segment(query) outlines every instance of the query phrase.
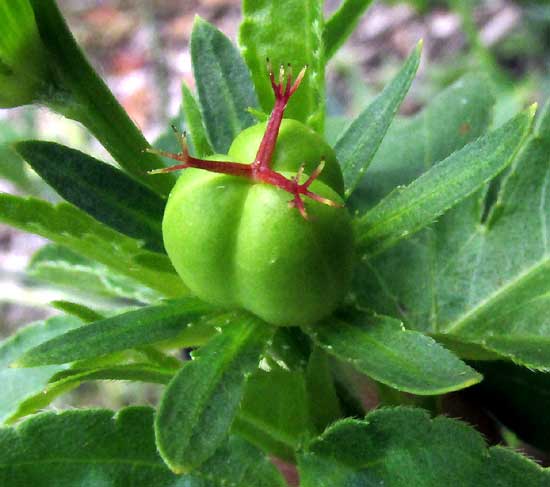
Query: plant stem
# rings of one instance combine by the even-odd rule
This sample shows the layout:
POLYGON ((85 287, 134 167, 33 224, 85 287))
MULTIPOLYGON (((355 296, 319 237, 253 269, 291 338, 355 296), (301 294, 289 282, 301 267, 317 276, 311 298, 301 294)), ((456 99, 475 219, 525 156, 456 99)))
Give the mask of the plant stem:
POLYGON ((147 171, 165 166, 158 156, 143 152, 150 146, 145 138, 92 67, 74 39, 59 9, 54 0, 31 0, 40 35, 54 62, 56 74, 60 79, 60 84, 68 93, 60 93, 53 99, 45 100, 46 105, 67 117, 80 122, 89 129, 125 171, 162 195, 167 195, 174 183, 174 178, 169 175, 153 178, 147 176, 147 171))

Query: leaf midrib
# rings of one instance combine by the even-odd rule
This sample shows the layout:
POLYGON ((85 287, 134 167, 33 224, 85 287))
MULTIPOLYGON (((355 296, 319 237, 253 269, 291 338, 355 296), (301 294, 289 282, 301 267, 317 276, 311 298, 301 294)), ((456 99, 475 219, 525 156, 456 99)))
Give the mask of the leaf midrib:
MULTIPOLYGON (((256 327, 252 320, 247 320, 242 323, 241 337, 225 348, 226 353, 221 361, 218 369, 212 377, 211 386, 206 389, 204 393, 197 400, 197 407, 193 415, 192 427, 189 429, 189 433, 186 442, 181 442, 180 452, 186 450, 192 443, 195 436, 201 432, 196 430, 205 409, 205 404, 207 404, 212 396, 212 392, 220 386, 220 378, 227 372, 227 364, 230 364, 238 353, 249 339, 252 333, 256 331, 256 327)), ((205 356, 197 357, 197 360, 205 360, 205 356)))
MULTIPOLYGON (((368 231, 364 233, 360 240, 361 245, 366 245, 373 240, 372 236, 385 235, 384 241, 388 239, 387 232, 379 231, 380 227, 384 227, 393 222, 400 219, 414 211, 419 206, 423 206, 426 201, 432 199, 434 195, 440 193, 440 189, 436 187, 424 194, 407 205, 403 206, 398 205, 399 211, 390 211, 388 217, 382 219, 378 218, 379 222, 371 226, 368 231)), ((368 225, 369 214, 375 211, 376 207, 357 222, 361 225, 368 225)), ((421 175, 420 177, 407 188, 411 188, 413 185, 418 186, 420 179, 425 179, 421 175)), ((517 151, 515 151, 505 160, 509 163, 514 157, 517 151)), ((502 154, 506 152, 503 148, 502 150, 493 152, 493 155, 498 154, 502 154)), ((450 208, 453 203, 449 202, 444 208, 450 208)), ((474 173, 480 171, 477 166, 472 172, 474 173)), ((501 164, 501 169, 509 164, 501 164)), ((442 209, 439 214, 443 213, 446 209, 442 209)), ((388 234, 393 236, 393 230, 388 234)), ((487 182, 488 176, 483 182, 487 182)), ((435 219, 437 215, 432 216, 435 219)), ((490 166, 488 163, 485 167, 490 166)), ((414 228, 417 228, 417 223, 414 228)))
MULTIPOLYGON (((404 360, 401 355, 393 351, 391 348, 380 343, 381 342, 367 334, 363 336, 366 337, 370 343, 383 352, 383 354, 395 360, 395 362, 403 364, 405 369, 415 371, 417 375, 422 376, 421 371, 418 367, 416 367, 407 360, 404 360)), ((472 380, 464 380, 460 383, 455 383, 456 387, 448 386, 442 388, 439 384, 437 389, 430 389, 430 394, 440 394, 459 389, 461 385, 472 384, 476 383, 473 378, 472 380)), ((411 393, 421 393, 426 391, 420 391, 420 386, 415 388, 399 386, 399 389, 411 393)), ((379 373, 373 374, 371 370, 367 374, 376 380, 384 383, 388 383, 390 382, 380 377, 379 373)), ((341 322, 337 323, 340 328, 346 326, 349 328, 354 328, 348 323, 341 322)), ((425 389, 434 383, 428 383, 424 382, 423 388, 425 389)), ((404 330, 404 333, 411 332, 408 330, 404 330)), ((324 345, 320 344, 324 348, 328 348, 324 345)), ((392 384, 396 381, 392 379, 392 384)), ((329 353, 333 353, 332 349, 329 353)), ((417 379, 415 380, 418 384, 417 379)))
POLYGON ((462 315, 448 326, 444 332, 454 334, 471 321, 475 320, 476 316, 483 313, 485 309, 490 308, 495 301, 497 301, 507 294, 513 293, 515 288, 521 286, 524 282, 529 280, 535 273, 545 271, 544 266, 550 265, 550 254, 545 253, 542 258, 520 275, 509 281, 468 311, 462 315))

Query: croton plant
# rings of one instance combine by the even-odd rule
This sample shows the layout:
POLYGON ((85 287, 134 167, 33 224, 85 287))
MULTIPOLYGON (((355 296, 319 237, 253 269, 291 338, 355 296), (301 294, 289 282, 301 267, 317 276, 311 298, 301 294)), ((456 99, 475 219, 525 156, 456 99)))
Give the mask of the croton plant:
POLYGON ((0 0, 0 107, 37 104, 83 124, 113 157, 109 163, 57 143, 32 140, 16 142, 8 162, 19 156, 65 201, 56 204, 34 197, 0 194, 0 221, 51 241, 31 259, 29 277, 115 304, 106 309, 68 300, 51 303, 60 312, 51 319, 27 325, 0 344, 0 486, 284 487, 420 486, 550 486, 550 472, 517 450, 520 445, 541 453, 550 449, 550 189, 550 111, 533 106, 510 117, 494 117, 493 81, 482 73, 467 73, 410 118, 395 117, 420 65, 421 43, 415 47, 399 72, 355 120, 326 116, 325 65, 347 39, 370 0, 345 0, 329 18, 324 17, 322 0, 244 0, 238 47, 213 25, 197 17, 190 40, 196 93, 182 86, 182 117, 176 121, 175 136, 149 145, 80 51, 54 0, 0 0), (157 407, 43 411, 54 399, 88 381, 133 381, 164 385, 157 407))

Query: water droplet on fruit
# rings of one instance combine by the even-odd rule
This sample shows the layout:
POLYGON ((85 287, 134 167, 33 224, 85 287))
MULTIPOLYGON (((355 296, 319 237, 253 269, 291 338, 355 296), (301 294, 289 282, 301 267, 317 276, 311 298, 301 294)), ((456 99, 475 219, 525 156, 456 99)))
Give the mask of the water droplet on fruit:
POLYGON ((269 364, 265 358, 262 358, 259 365, 260 369, 261 369, 268 372, 271 371, 271 368, 269 364))

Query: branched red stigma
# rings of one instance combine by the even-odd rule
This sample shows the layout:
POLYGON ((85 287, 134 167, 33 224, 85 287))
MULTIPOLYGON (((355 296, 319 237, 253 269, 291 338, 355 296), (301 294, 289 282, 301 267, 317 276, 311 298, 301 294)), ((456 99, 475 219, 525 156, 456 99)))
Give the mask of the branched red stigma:
POLYGON ((182 151, 176 154, 154 149, 147 149, 147 151, 158 155, 176 160, 182 163, 171 167, 153 170, 149 174, 165 173, 190 168, 196 168, 218 173, 238 176, 278 187, 292 194, 294 198, 288 203, 293 207, 297 208, 303 217, 307 219, 307 212, 301 196, 308 197, 323 204, 339 208, 341 205, 331 200, 320 196, 310 191, 309 187, 321 173, 324 167, 324 159, 308 178, 305 183, 299 184, 304 172, 304 166, 301 167, 296 175, 290 179, 271 169, 272 159, 285 109, 290 99, 300 85, 306 73, 307 65, 302 69, 294 81, 292 67, 288 64, 286 71, 284 65, 280 66, 278 80, 277 82, 269 59, 267 60, 270 81, 275 95, 275 104, 254 161, 250 164, 220 161, 211 161, 194 158, 189 153, 184 133, 180 134, 174 126, 173 128, 181 145, 182 151))

